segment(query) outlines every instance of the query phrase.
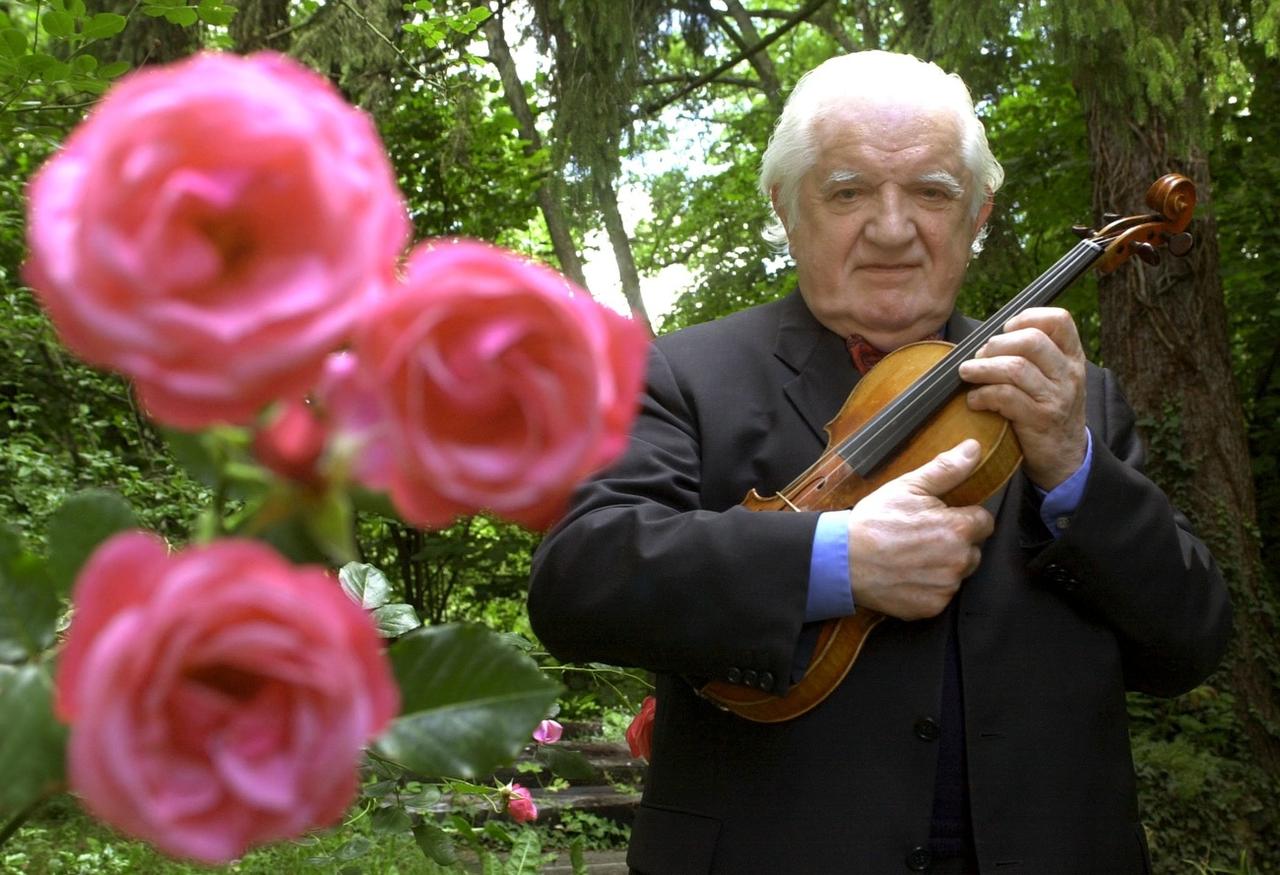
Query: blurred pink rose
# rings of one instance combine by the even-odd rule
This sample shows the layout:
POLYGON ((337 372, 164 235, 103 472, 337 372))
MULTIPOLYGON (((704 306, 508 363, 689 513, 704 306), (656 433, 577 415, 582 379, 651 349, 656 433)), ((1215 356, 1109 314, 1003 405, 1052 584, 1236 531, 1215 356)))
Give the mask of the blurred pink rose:
POLYGON ((73 595, 74 614, 56 678, 56 712, 71 728, 68 756, 69 784, 96 817, 171 854, 213 864, 231 861, 253 845, 291 837, 338 820, 354 798, 360 749, 399 711, 398 693, 373 623, 322 568, 292 566, 268 547, 252 541, 227 540, 169 555, 161 540, 138 531, 113 536, 94 553, 78 578, 73 595))
POLYGON ((632 721, 626 731, 626 737, 632 757, 643 759, 647 761, 651 759, 653 726, 656 712, 656 698, 648 695, 643 702, 641 708, 632 721))
POLYGON ((507 811, 514 821, 518 823, 530 822, 536 820, 538 813, 536 805, 532 800, 530 791, 519 784, 512 783, 506 790, 507 802, 507 811))
POLYGON ((262 464, 281 477, 305 484, 317 484, 323 479, 318 467, 326 442, 326 429, 310 405, 301 399, 292 399, 283 403, 270 419, 253 434, 253 453, 262 464))
POLYGON ((272 399, 303 396, 318 375, 324 357, 345 342, 357 313, 390 281, 410 231, 405 208, 380 139, 367 116, 345 103, 327 80, 283 56, 266 52, 248 56, 203 54, 172 65, 137 72, 112 89, 34 179, 30 187, 28 235, 31 255, 24 272, 68 347, 82 359, 131 377, 149 415, 163 423, 191 430, 218 422, 246 423, 272 399))
POLYGON ((563 726, 556 721, 551 719, 547 719, 540 722, 538 726, 532 734, 533 739, 540 744, 552 744, 558 742, 562 736, 563 726))
POLYGON ((394 504, 407 521, 423 527, 445 526, 457 516, 486 510, 534 528, 547 527, 563 510, 569 493, 581 478, 611 461, 624 448, 638 404, 648 339, 643 327, 601 306, 554 271, 488 245, 472 241, 440 241, 418 247, 410 257, 404 284, 363 316, 353 351, 386 405, 395 452, 382 469, 366 472, 375 485, 388 487, 394 504))

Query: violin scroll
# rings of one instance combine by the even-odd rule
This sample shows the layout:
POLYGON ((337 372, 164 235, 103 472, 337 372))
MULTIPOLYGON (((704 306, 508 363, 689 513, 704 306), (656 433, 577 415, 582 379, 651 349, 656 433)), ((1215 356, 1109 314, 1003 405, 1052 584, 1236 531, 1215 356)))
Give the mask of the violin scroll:
POLYGON ((1166 246, 1174 256, 1184 256, 1193 247, 1193 237, 1185 230, 1190 222, 1196 203, 1196 190, 1193 182, 1185 176, 1171 173, 1162 177, 1152 184, 1146 195, 1146 204, 1154 213, 1117 218, 1110 214, 1104 215, 1107 224, 1089 238, 1106 247, 1098 267, 1102 273, 1110 272, 1135 255, 1151 265, 1158 261, 1158 250, 1166 246))

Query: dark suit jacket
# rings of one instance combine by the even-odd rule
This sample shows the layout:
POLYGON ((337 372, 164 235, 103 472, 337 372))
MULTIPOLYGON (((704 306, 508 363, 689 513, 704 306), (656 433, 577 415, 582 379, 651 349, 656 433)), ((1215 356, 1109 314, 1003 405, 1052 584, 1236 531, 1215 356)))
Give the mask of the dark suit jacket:
MULTIPOLYGON (((662 874, 682 872, 907 872, 928 840, 938 743, 919 721, 938 716, 949 614, 918 622, 885 621, 873 633, 849 676, 824 704, 792 722, 761 726, 720 710, 696 695, 696 685, 709 678, 766 677, 775 693, 785 691, 802 626, 815 513, 751 513, 737 506, 750 487, 769 495, 789 482, 825 448, 824 430, 857 379, 841 338, 821 327, 796 295, 660 338, 653 347, 647 395, 626 456, 577 492, 569 516, 546 538, 535 559, 529 606, 534 629, 552 653, 566 660, 598 660, 656 671, 658 702, 652 758, 628 860, 636 870, 662 874)), ((1094 462, 1084 495, 1067 532, 1055 543, 1038 517, 1038 499, 1019 473, 1006 487, 980 569, 964 583, 950 610, 956 612, 974 841, 983 872, 1024 873, 1140 872, 1147 868, 1127 733, 1125 690, 1175 695, 1204 680, 1219 659, 1229 632, 1230 612, 1224 585, 1211 557, 1159 490, 1141 475, 1132 414, 1108 372, 1090 366, 1087 393, 1094 462)), ((947 329, 954 342, 976 324, 956 315, 947 329)))

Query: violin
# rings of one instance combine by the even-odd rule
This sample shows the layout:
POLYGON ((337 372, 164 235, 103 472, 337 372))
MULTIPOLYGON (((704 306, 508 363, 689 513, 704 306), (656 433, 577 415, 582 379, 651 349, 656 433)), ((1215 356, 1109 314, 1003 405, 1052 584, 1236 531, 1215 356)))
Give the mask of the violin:
MULTIPOLYGON (((880 486, 920 466, 969 437, 981 444, 981 459, 974 473, 942 498, 950 506, 979 505, 1002 488, 1019 466, 1023 457, 1011 424, 995 412, 969 410, 964 396, 968 387, 959 376, 959 364, 969 359, 1013 317, 1026 309, 1047 305, 1095 263, 1106 274, 1136 256, 1149 263, 1158 262, 1160 247, 1180 257, 1190 251, 1194 240, 1186 230, 1196 203, 1195 185, 1186 177, 1169 173, 1152 184, 1145 198, 1151 213, 1122 217, 1107 214, 1100 230, 1078 225, 1072 230, 1082 238, 1069 252, 958 344, 930 340, 908 345, 889 354, 859 381, 838 413, 827 425, 828 445, 820 457, 783 490, 766 498, 753 489, 741 504, 751 511, 810 512, 847 509, 880 486)), ((871 633, 885 615, 860 607, 854 614, 824 622, 805 676, 781 697, 719 680, 701 686, 698 694, 750 721, 767 723, 782 722, 800 716, 823 702, 848 674, 871 633)))

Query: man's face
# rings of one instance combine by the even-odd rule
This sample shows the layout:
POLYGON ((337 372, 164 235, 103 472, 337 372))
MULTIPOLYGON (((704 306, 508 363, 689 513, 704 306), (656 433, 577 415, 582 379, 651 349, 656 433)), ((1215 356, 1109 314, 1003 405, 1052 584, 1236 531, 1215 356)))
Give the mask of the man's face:
POLYGON ((785 225, 790 218, 789 245, 797 266, 800 289, 810 309, 821 323, 842 336, 859 333, 876 346, 888 350, 920 339, 938 329, 950 316, 970 254, 970 245, 991 209, 985 204, 976 216, 970 214, 974 181, 962 158, 958 120, 945 111, 858 101, 815 121, 816 162, 801 182, 795 217, 781 215, 785 225))

